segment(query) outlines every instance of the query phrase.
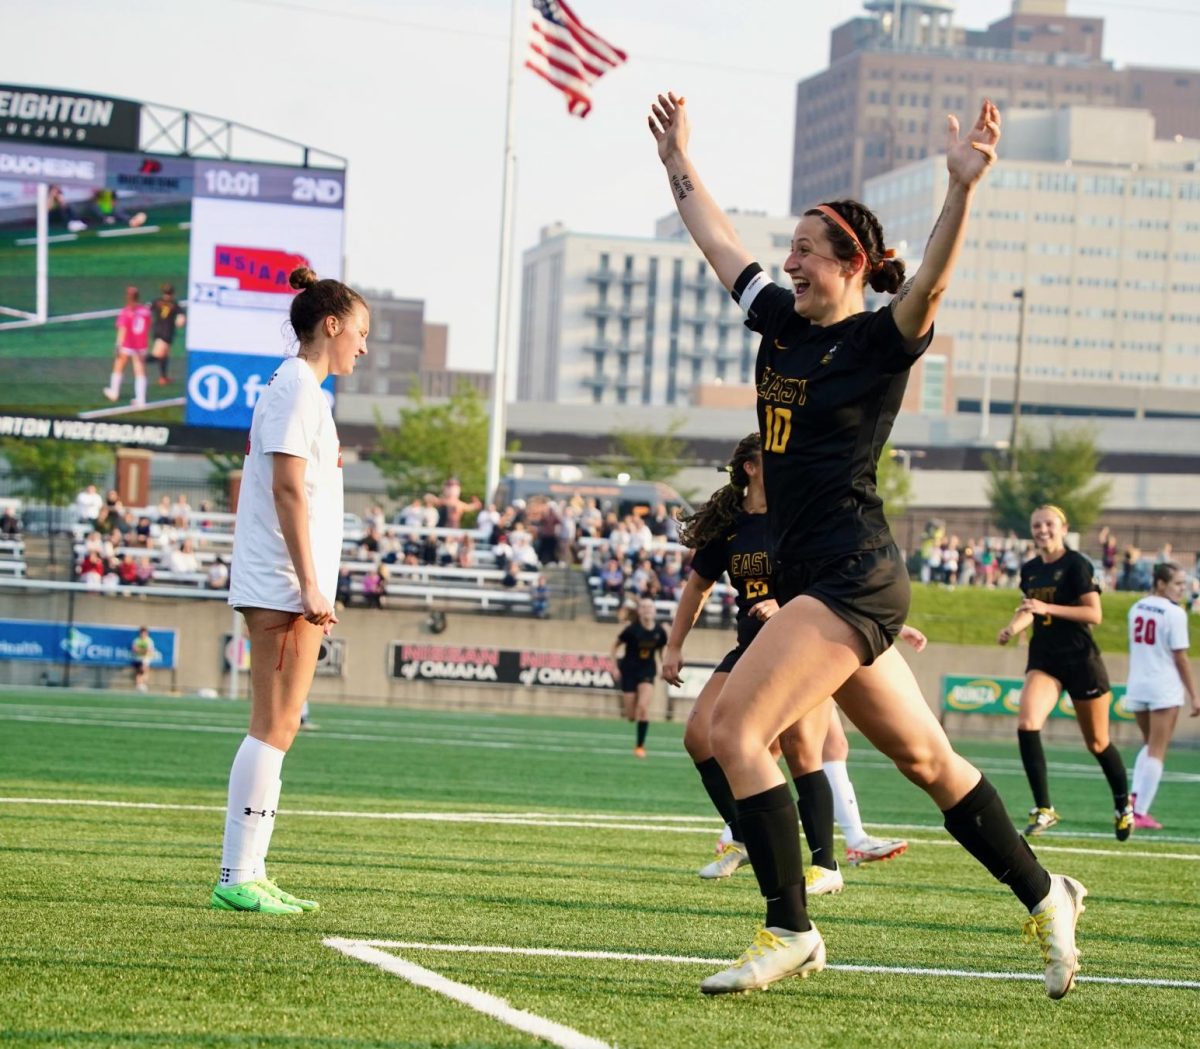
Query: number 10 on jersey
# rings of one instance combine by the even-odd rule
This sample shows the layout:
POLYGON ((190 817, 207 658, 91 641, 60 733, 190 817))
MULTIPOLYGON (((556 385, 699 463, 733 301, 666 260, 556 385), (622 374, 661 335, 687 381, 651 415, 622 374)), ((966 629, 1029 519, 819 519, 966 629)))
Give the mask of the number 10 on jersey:
POLYGON ((763 435, 763 443, 764 451, 773 452, 784 452, 792 431, 792 412, 791 408, 776 407, 769 404, 765 406, 766 426, 763 435))

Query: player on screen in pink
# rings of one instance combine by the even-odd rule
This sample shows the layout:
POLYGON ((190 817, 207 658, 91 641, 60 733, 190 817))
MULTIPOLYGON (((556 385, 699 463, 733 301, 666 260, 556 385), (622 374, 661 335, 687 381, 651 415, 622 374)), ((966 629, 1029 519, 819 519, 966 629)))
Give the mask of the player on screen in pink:
POLYGON ((134 377, 134 397, 131 403, 134 408, 145 406, 147 385, 145 362, 149 341, 151 318, 149 307, 140 301, 139 289, 133 285, 126 289, 126 301, 116 320, 117 332, 113 365, 109 383, 103 392, 107 400, 115 402, 119 399, 123 373, 127 359, 132 361, 134 377))

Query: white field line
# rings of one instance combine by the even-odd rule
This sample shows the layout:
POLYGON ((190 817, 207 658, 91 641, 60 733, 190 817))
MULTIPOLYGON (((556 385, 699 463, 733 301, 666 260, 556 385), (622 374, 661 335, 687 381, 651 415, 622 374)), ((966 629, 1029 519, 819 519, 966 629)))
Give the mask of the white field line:
MULTIPOLYGON (((345 952, 345 946, 352 945, 363 948, 377 948, 438 951, 447 953, 498 954, 544 957, 699 965, 727 967, 730 959, 617 952, 514 947, 498 945, 435 944, 414 942, 379 940, 345 940, 330 938, 322 942, 345 952)), ((829 964, 826 968, 836 971, 878 974, 909 975, 1040 982, 1044 979, 1042 974, 856 964, 829 964)), ((1079 975, 1078 982, 1128 986, 1157 987, 1200 990, 1200 981, 1167 979, 1111 977, 1079 975)))
POLYGON ((378 949, 362 941, 328 938, 323 943, 353 959, 367 963, 416 985, 447 997, 508 1026, 565 1049, 613 1049, 609 1044, 587 1036, 574 1029, 528 1012, 516 1009, 503 999, 468 985, 453 981, 437 973, 378 949))
MULTIPOLYGON (((703 817, 673 817, 601 815, 565 815, 533 813, 455 812, 381 812, 377 811, 284 809, 280 812, 290 816, 323 819, 350 819, 508 826, 526 826, 538 828, 630 831, 638 833, 712 835, 717 831, 715 820, 703 817), (704 826, 679 826, 678 821, 702 821, 704 826)), ((158 811, 225 812, 225 806, 175 803, 136 802, 100 799, 52 798, 10 796, 0 798, 0 805, 34 805, 108 808, 158 811)), ((1193 862, 1200 862, 1200 853, 1147 852, 1123 848, 1110 849, 1044 844, 1044 837, 1037 844, 1038 852, 1193 862)), ((946 838, 908 839, 911 845, 957 847, 957 841, 946 838)), ((893 829, 892 825, 875 823, 869 826, 881 830, 893 829)), ((1175 844, 1200 844, 1192 839, 1174 839, 1175 844)))
MULTIPOLYGON (((79 239, 78 234, 71 233, 46 236, 45 240, 47 244, 72 242, 79 239)), ((34 237, 32 238, 19 238, 14 241, 15 246, 35 246, 38 242, 38 238, 34 237)))
MULTIPOLYGON (((513 728, 501 726, 473 727, 466 729, 449 721, 441 725, 426 725, 420 717, 402 721, 420 724, 424 732, 446 731, 446 737, 341 732, 335 729, 323 730, 305 738, 425 744, 496 749, 548 750, 552 752, 624 755, 629 749, 610 735, 585 732, 513 728), (597 738, 607 745, 566 745, 597 738)), ((244 731, 244 721, 235 726, 209 726, 158 721, 112 720, 110 714, 218 719, 227 721, 233 712, 209 709, 160 711, 145 707, 133 708, 50 706, 39 704, 0 704, 0 721, 8 720, 184 731, 244 731), (70 714, 66 717, 49 716, 49 712, 70 714)), ((1047 769, 1058 777, 1091 779, 1099 774, 1094 763, 1050 762, 1047 769)), ((990 775, 1025 775, 1018 759, 999 759, 981 761, 990 775)), ((893 763, 875 751, 855 750, 850 765, 874 768, 891 768, 893 763)), ((1163 774, 1163 783, 1200 783, 1200 774, 1167 770, 1163 774)), ((652 752, 652 760, 691 761, 680 746, 652 752)), ((369 719, 338 719, 335 724, 379 726, 381 722, 369 719)), ((402 730, 402 723, 383 727, 402 730)), ((916 824, 914 829, 929 829, 916 824)))
POLYGON ((165 407, 182 406, 185 402, 185 398, 179 397, 155 401, 149 401, 141 405, 128 404, 111 407, 79 412, 78 419, 96 419, 125 414, 133 414, 165 407))
POLYGON ((96 236, 100 238, 111 238, 129 236, 133 236, 156 233, 161 231, 161 227, 155 225, 130 228, 97 231, 96 236))

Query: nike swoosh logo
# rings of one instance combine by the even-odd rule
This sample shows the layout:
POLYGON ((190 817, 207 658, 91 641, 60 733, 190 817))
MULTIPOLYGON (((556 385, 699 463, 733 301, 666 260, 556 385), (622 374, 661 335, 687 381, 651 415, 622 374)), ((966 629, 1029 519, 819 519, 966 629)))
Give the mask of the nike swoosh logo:
POLYGON ((774 347, 779 350, 783 350, 787 349, 787 345, 780 343, 779 339, 774 340, 774 347))

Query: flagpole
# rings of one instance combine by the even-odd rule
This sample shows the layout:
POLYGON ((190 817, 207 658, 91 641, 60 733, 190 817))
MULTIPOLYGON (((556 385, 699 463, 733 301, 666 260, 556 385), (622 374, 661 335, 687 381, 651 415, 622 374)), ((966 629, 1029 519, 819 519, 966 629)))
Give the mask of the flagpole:
POLYGON ((506 426, 506 405, 508 378, 510 289, 516 158, 514 145, 515 103, 516 80, 525 37, 521 30, 521 13, 528 10, 528 0, 512 0, 505 127, 499 260, 491 417, 488 448, 485 503, 492 499, 499 481, 501 459, 505 448, 506 426))

